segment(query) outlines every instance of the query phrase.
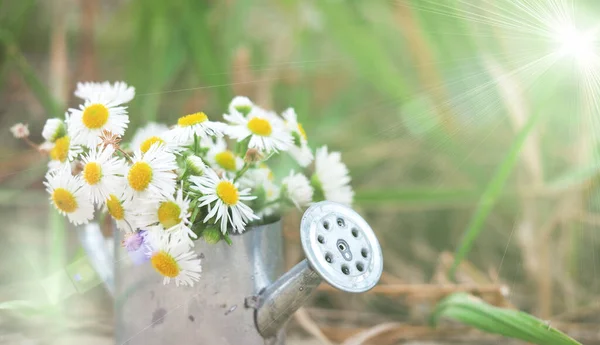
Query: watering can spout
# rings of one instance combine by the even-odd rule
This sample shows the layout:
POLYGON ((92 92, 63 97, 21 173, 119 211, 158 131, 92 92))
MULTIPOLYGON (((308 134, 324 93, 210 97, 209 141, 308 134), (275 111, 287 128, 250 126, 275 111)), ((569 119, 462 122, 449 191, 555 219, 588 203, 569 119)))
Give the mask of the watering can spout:
POLYGON ((255 319, 258 331, 265 339, 275 336, 296 310, 303 306, 307 300, 323 279, 334 287, 346 292, 359 293, 367 291, 377 284, 383 269, 383 261, 381 249, 375 234, 365 220, 350 208, 336 203, 324 201, 312 205, 303 215, 300 229, 301 241, 306 258, 261 292, 257 299, 255 319))

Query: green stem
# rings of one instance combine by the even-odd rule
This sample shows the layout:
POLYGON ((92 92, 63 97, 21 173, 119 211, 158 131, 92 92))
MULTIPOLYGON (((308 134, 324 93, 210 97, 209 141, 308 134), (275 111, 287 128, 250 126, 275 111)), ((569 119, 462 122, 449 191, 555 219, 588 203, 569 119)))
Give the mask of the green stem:
POLYGON ((233 244, 228 234, 229 233, 225 233, 224 235, 223 233, 223 238, 230 247, 233 244))
POLYGON ((196 133, 194 133, 194 154, 197 155, 198 155, 199 151, 199 142, 198 137, 196 133))
POLYGON ((261 209, 258 211, 262 211, 268 207, 273 205, 281 201, 281 198, 277 198, 262 205, 261 209))
POLYGON ((243 176, 244 173, 250 168, 250 164, 248 163, 244 163, 244 165, 242 169, 236 173, 236 175, 233 181, 233 182, 237 182, 238 179, 243 176))

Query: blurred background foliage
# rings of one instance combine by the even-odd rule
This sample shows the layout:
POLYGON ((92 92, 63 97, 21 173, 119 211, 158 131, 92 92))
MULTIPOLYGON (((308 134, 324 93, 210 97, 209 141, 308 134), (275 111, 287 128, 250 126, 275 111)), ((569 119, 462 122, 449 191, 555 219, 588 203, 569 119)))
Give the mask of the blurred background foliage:
MULTIPOLYGON (((14 288, 37 268, 41 276, 80 254, 73 234, 63 231, 64 224, 49 216, 42 184, 45 161, 8 135, 8 128, 15 122, 29 123, 33 141, 40 141, 45 118, 63 115, 65 108, 78 106, 72 95, 77 80, 123 80, 136 87, 137 96, 130 106, 131 129, 152 121, 171 123, 182 114, 200 110, 219 120, 233 95, 246 95, 259 104, 279 112, 294 106, 314 148, 324 144, 340 152, 350 169, 356 194, 355 207, 368 219, 380 237, 386 262, 383 282, 399 288, 377 295, 342 297, 330 292, 317 296, 311 316, 326 325, 323 309, 353 310, 336 316, 341 324, 365 327, 363 313, 377 313, 370 321, 391 320, 420 326, 440 298, 453 291, 439 288, 440 284, 460 283, 493 304, 518 308, 565 326, 565 331, 590 343, 600 340, 587 331, 598 324, 599 269, 597 127, 592 97, 582 91, 580 76, 569 63, 550 61, 545 57, 549 44, 538 31, 531 29, 535 14, 551 13, 561 1, 481 0, 284 1, 110 0, 0 0, 0 126, 4 132, 0 137, 0 198, 2 217, 9 226, 2 231, 6 256, 0 269, 0 280, 8 286, 5 300, 14 297, 14 288), (422 289, 402 290, 403 284, 429 284, 422 289)), ((574 1, 583 23, 596 23, 600 4, 593 0, 574 1)), ((324 325, 321 330, 332 339, 342 340, 345 331, 324 325)), ((299 259, 294 236, 290 235, 289 262, 299 259)), ((410 338, 410 329, 389 337, 396 341, 410 338)))

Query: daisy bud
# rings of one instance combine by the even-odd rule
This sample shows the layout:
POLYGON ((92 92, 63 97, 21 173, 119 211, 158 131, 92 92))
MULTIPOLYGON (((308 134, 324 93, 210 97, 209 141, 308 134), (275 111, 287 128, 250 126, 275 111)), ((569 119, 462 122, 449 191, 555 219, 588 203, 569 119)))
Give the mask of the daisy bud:
POLYGON ((18 123, 9 128, 14 137, 18 139, 23 139, 29 137, 30 133, 29 134, 28 124, 18 123))
POLYGON ((258 149, 254 148, 249 148, 246 152, 244 159, 245 162, 249 164, 260 162, 263 158, 263 156, 258 149))
POLYGON ((236 96, 231 102, 229 106, 229 111, 232 112, 236 111, 240 113, 245 116, 249 114, 252 109, 254 105, 250 99, 246 97, 240 96, 236 96))
POLYGON ((214 244, 218 243, 221 239, 221 233, 217 228, 211 227, 210 228, 206 228, 202 233, 202 235, 206 243, 210 244, 214 244))
POLYGON ((64 123, 61 119, 57 118, 53 118, 47 120, 42 131, 42 135, 44 139, 48 142, 53 143, 58 139, 66 135, 66 128, 64 123))
POLYGON ((191 155, 186 158, 186 166, 191 175, 200 176, 202 176, 207 166, 206 165, 202 160, 201 158, 195 155, 191 155))

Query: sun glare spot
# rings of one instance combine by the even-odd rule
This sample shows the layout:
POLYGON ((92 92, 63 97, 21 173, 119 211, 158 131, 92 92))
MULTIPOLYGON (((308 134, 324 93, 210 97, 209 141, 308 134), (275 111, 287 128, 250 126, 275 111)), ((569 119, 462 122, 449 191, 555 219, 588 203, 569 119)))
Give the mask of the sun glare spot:
POLYGON ((598 58, 595 51, 596 45, 595 31, 584 31, 580 30, 570 23, 559 27, 556 33, 556 39, 559 45, 559 53, 564 56, 568 56, 574 58, 580 65, 588 65, 598 58))

